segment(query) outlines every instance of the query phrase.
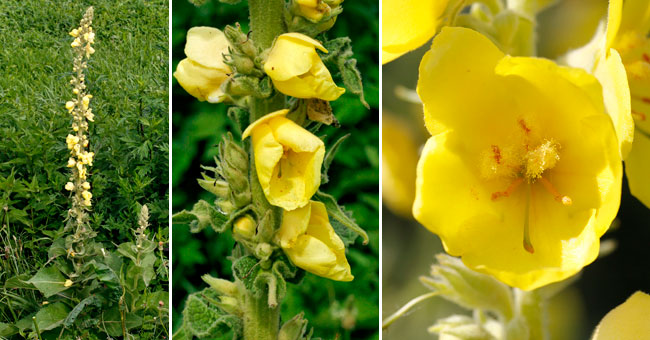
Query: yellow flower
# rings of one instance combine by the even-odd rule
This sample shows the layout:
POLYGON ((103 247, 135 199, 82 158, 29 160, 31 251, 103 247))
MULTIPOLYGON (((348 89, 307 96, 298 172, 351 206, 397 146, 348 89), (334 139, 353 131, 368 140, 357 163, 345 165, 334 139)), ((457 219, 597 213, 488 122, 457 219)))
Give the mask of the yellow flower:
POLYGON ((259 119, 249 126, 242 135, 242 139, 252 135, 256 172, 263 191, 270 204, 281 207, 286 210, 292 210, 306 205, 317 190, 320 184, 321 168, 325 152, 324 143, 317 137, 284 116, 289 112, 285 109, 274 112, 259 119))
POLYGON ((82 183, 82 188, 86 190, 90 190, 91 187, 90 184, 91 183, 85 182, 82 183))
POLYGON ((591 340, 650 340, 650 295, 638 291, 622 304, 610 311, 600 322, 595 331, 591 340))
POLYGON ((67 103, 66 101, 65 107, 70 111, 72 111, 73 110, 75 105, 74 102, 70 101, 68 101, 67 103))
POLYGON ((328 101, 336 100, 346 90, 336 86, 329 71, 325 66, 317 53, 316 48, 326 53, 328 52, 319 42, 305 35, 298 33, 286 33, 277 38, 264 65, 265 72, 271 78, 276 89, 284 94, 298 98, 317 98, 328 101))
POLYGON ((442 22, 449 0, 384 0, 382 3, 382 64, 388 63, 402 55, 421 46, 433 37, 442 22))
POLYGON ((431 231, 440 236, 447 252, 462 259, 469 268, 492 275, 503 282, 522 289, 529 290, 570 277, 597 257, 600 238, 608 228, 619 208, 622 173, 619 149, 614 128, 604 109, 601 87, 595 78, 582 70, 562 67, 544 59, 505 56, 489 39, 471 29, 444 27, 421 62, 418 86, 418 93, 424 104, 426 128, 434 135, 427 141, 418 164, 415 201, 413 211, 415 218, 431 231))
POLYGON ((223 55, 228 53, 229 43, 223 32, 218 29, 210 27, 192 27, 187 34, 187 41, 185 47, 186 58, 180 61, 174 74, 180 85, 191 95, 202 101, 207 101, 211 103, 216 103, 224 101, 226 97, 221 87, 222 83, 227 79, 229 74, 232 72, 229 66, 224 63, 223 55))
POLYGON ((353 280, 350 267, 345 256, 345 247, 340 237, 336 234, 329 221, 326 209, 322 202, 311 201, 305 207, 290 211, 284 211, 282 224, 276 235, 276 242, 284 251, 292 262, 297 266, 316 275, 339 281, 349 281, 353 280))
POLYGON ((328 4, 322 0, 296 0, 296 4, 297 4, 301 15, 313 22, 319 22, 324 16, 329 14, 332 8, 337 8, 342 1, 332 1, 328 4))
POLYGON ((383 203, 395 213, 403 217, 410 219, 412 218, 412 207, 415 194, 415 178, 418 156, 418 147, 415 142, 412 132, 389 114, 385 112, 382 115, 382 191, 383 203))
POLYGON ((85 190, 82 193, 82 195, 83 199, 88 201, 89 200, 92 198, 92 194, 89 191, 85 190))
POLYGON ((75 190, 74 189, 75 187, 73 183, 71 182, 67 182, 65 186, 65 189, 69 191, 75 190))
MULTIPOLYGON (((650 102, 650 40, 647 36, 650 32, 650 2, 646 0, 627 0, 623 4, 623 0, 611 0, 609 7, 609 13, 606 37, 606 49, 613 48, 619 52, 622 62, 625 66, 631 99, 631 116, 634 120, 633 141, 629 154, 625 154, 626 172, 631 193, 650 209, 650 161, 650 102)), ((629 127, 630 141, 632 140, 632 129, 629 127)))
POLYGON ((64 284, 64 287, 70 287, 74 284, 73 283, 71 280, 67 279, 64 284))
POLYGON ((72 150, 79 142, 79 137, 69 134, 66 138, 66 141, 68 149, 72 150))
POLYGON ((67 165, 67 167, 74 167, 76 164, 76 162, 74 158, 69 158, 67 165))
POLYGON ((244 215, 244 216, 237 219, 234 224, 233 229, 234 233, 242 236, 246 239, 251 239, 255 236, 256 230, 256 224, 254 220, 248 215, 244 215))

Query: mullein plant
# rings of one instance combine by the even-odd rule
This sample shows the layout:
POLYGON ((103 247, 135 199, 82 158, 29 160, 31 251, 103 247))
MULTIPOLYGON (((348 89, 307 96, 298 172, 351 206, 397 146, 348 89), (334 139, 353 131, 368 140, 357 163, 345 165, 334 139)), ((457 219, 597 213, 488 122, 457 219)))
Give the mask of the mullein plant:
MULTIPOLYGON (((441 339, 548 339, 548 330, 544 308, 549 297, 572 281, 582 268, 593 262, 599 255, 600 238, 612 224, 620 205, 624 159, 632 193, 647 205, 647 152, 644 153, 646 94, 648 83, 647 33, 650 26, 650 5, 645 1, 611 1, 607 26, 603 25, 589 45, 555 61, 536 57, 536 14, 554 2, 542 0, 423 0, 411 2, 405 9, 399 0, 383 1, 383 29, 382 62, 387 63, 433 39, 431 46, 420 62, 417 92, 423 106, 425 126, 431 136, 422 149, 416 172, 413 218, 440 237, 448 255, 440 255, 431 275, 420 280, 433 291, 415 299, 384 321, 385 329, 414 305, 431 297, 440 296, 474 312, 472 316, 454 316, 438 321, 429 331, 438 333, 441 339)), ((601 331, 596 339, 613 339, 610 332, 601 331)), ((649 323, 646 312, 643 322, 649 323)))
POLYGON ((87 92, 85 71, 91 56, 95 51, 92 46, 95 40, 92 24, 94 11, 92 6, 85 13, 79 27, 70 32, 74 53, 72 85, 75 98, 65 103, 65 107, 72 118, 72 133, 67 135, 66 142, 70 155, 66 166, 72 170, 64 189, 70 192, 70 205, 64 227, 60 230, 51 233, 53 241, 48 251, 49 260, 34 276, 24 272, 5 281, 5 288, 37 290, 42 294, 37 311, 27 309, 16 312, 14 318, 19 320, 12 325, 2 324, 2 336, 10 337, 19 335, 29 339, 55 338, 60 339, 100 338, 147 339, 167 337, 168 307, 168 293, 164 291, 154 291, 150 288, 152 280, 167 281, 167 261, 163 255, 162 243, 151 240, 147 231, 149 215, 147 205, 141 207, 137 227, 134 231, 135 242, 121 243, 115 251, 108 250, 103 244, 95 241, 96 233, 90 226, 92 199, 89 168, 93 165, 94 153, 90 151, 89 132, 89 122, 94 122, 94 115, 90 106, 92 95, 87 92), (132 335, 131 329, 140 328, 132 335))
POLYGON ((197 181, 201 187, 214 195, 214 202, 198 201, 191 211, 182 211, 173 216, 173 223, 189 225, 192 232, 198 232, 209 226, 219 233, 231 232, 236 242, 231 255, 234 280, 203 276, 209 287, 188 297, 184 308, 182 325, 174 335, 174 339, 213 338, 229 337, 246 340, 307 339, 313 338, 302 313, 289 320, 281 320, 280 311, 288 284, 299 284, 306 271, 331 280, 350 281, 355 277, 346 257, 346 247, 360 235, 367 242, 368 236, 332 196, 320 191, 319 186, 328 181, 327 171, 343 138, 328 146, 315 133, 321 125, 338 124, 329 104, 348 90, 363 99, 361 78, 352 55, 350 39, 346 37, 327 39, 323 33, 330 29, 343 9, 341 0, 250 0, 248 4, 251 32, 243 33, 238 23, 223 28, 193 27, 187 33, 184 58, 179 63, 173 75, 185 90, 199 100, 230 105, 227 118, 234 122, 242 141, 237 141, 229 131, 220 142, 214 166, 204 166, 205 174, 197 181), (330 72, 331 68, 341 75, 345 88, 337 86, 330 72))

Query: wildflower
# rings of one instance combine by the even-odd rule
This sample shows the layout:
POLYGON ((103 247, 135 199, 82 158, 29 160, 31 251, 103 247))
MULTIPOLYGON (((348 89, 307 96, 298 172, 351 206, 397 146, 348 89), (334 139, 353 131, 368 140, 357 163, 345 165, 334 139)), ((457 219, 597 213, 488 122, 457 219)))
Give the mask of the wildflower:
POLYGON ((90 100, 92 97, 92 95, 87 95, 82 98, 82 106, 84 110, 88 109, 90 100))
POLYGON ((66 141, 68 149, 72 150, 76 144, 77 145, 79 142, 79 137, 69 134, 66 138, 66 141))
POLYGON ((89 191, 85 190, 82 192, 82 196, 84 200, 90 200, 92 198, 92 194, 89 191))
POLYGON ((65 186, 65 189, 69 191, 73 191, 75 187, 73 183, 71 182, 67 182, 65 186))
POLYGON ((270 204, 281 207, 286 210, 292 210, 306 205, 319 187, 321 170, 325 150, 323 142, 318 138, 292 121, 284 117, 290 111, 286 109, 268 114, 251 124, 243 133, 242 139, 252 135, 256 172, 263 191, 270 204))
POLYGON ((417 0, 406 3, 399 0, 384 0, 382 4, 382 64, 388 63, 402 55, 421 46, 434 36, 443 20, 443 15, 447 7, 449 0, 417 0))
POLYGON ((64 287, 70 287, 74 284, 73 283, 71 280, 67 279, 64 283, 64 287))
POLYGON ((650 40, 647 36, 650 31, 650 3, 644 0, 613 0, 609 2, 607 29, 598 31, 590 43, 581 48, 569 53, 566 58, 570 65, 581 67, 593 72, 599 78, 606 92, 610 92, 612 106, 620 107, 609 112, 614 123, 621 146, 621 155, 625 162, 625 168, 631 193, 650 208, 650 182, 647 176, 650 171, 650 162, 646 161, 650 150, 650 89, 647 85, 650 81, 650 40))
POLYGON ((448 254, 461 257, 469 268, 492 275, 503 282, 525 290, 533 289, 569 277, 594 260, 598 254, 599 240, 615 217, 619 206, 622 174, 618 142, 610 119, 604 109, 601 89, 596 79, 582 70, 560 67, 545 59, 505 56, 489 39, 471 29, 444 27, 421 62, 418 92, 424 104, 425 124, 432 136, 425 145, 417 169, 416 195, 413 211, 415 218, 431 231, 439 235, 448 254))
POLYGON ((75 37, 75 38, 79 36, 79 30, 76 28, 72 30, 69 34, 73 37, 75 37))
POLYGON ((330 1, 326 2, 322 0, 296 0, 295 2, 298 8, 301 15, 306 18, 310 21, 315 23, 321 21, 323 17, 329 14, 333 8, 337 8, 343 0, 330 1))
POLYGON ((353 280, 350 267, 345 256, 345 247, 340 237, 336 234, 329 221, 326 209, 322 202, 310 201, 308 205, 292 211, 284 211, 281 227, 275 237, 275 241, 284 251, 292 262, 297 266, 316 275, 339 281, 349 281, 353 280))
POLYGON ((319 42, 305 35, 298 33, 287 33, 279 36, 275 42, 264 65, 265 72, 271 79, 276 89, 282 93, 298 98, 317 98, 328 101, 336 100, 346 90, 336 86, 331 75, 316 52, 316 48, 326 53, 328 52, 319 42))
POLYGON ((73 158, 69 158, 67 165, 67 167, 74 167, 76 163, 75 159, 73 158))
POLYGON ((211 103, 217 103, 225 100, 226 96, 221 86, 232 71, 229 66, 224 63, 223 54, 228 53, 229 43, 223 32, 218 29, 209 27, 192 27, 187 34, 187 41, 185 47, 186 58, 180 61, 174 74, 180 85, 191 95, 202 101, 207 101, 211 103))
POLYGON ((592 340, 650 340, 650 314, 647 312, 650 311, 650 295, 637 291, 622 304, 610 311, 601 321, 597 327, 593 335, 592 340))
POLYGON ((71 44, 71 47, 75 48, 80 46, 81 44, 80 40, 78 39, 80 38, 76 38, 71 44))
POLYGON ((246 239, 251 239, 255 235, 256 231, 256 224, 254 220, 248 215, 244 215, 235 221, 233 229, 233 233, 240 235, 246 239))
POLYGON ((68 101, 67 103, 66 101, 65 107, 70 111, 72 111, 73 110, 75 105, 74 102, 70 101, 68 101))

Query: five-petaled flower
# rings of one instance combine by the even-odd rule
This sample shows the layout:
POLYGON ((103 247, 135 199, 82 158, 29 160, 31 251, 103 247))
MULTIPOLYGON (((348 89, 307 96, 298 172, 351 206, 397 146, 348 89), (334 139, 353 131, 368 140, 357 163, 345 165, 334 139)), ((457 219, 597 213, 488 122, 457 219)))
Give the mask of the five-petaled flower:
POLYGON ((231 71, 230 67, 224 63, 223 55, 228 53, 229 43, 223 32, 218 29, 210 27, 193 27, 187 33, 187 41, 185 47, 186 58, 180 61, 175 71, 174 76, 182 87, 191 95, 202 101, 207 101, 211 103, 216 103, 224 101, 227 98, 221 86, 228 78, 231 71))
POLYGON ((349 281, 353 280, 350 267, 345 256, 345 248, 344 244, 329 222, 327 211, 323 202, 310 201, 308 205, 298 209, 284 212, 281 226, 276 235, 276 243, 280 246, 295 265, 311 273, 337 281, 349 281))
POLYGON ((256 172, 263 191, 270 204, 281 207, 286 210, 292 210, 305 206, 320 186, 321 170, 325 149, 324 144, 320 139, 291 120, 284 117, 290 111, 285 109, 268 114, 251 124, 243 133, 242 140, 252 135, 252 140, 256 172))
POLYGON ((506 56, 485 36, 467 28, 443 28, 421 62, 418 93, 424 104, 426 127, 432 135, 424 147, 417 169, 416 197, 413 209, 414 217, 430 230, 440 236, 447 252, 462 259, 472 269, 490 274, 509 285, 528 290, 567 278, 596 259, 599 249, 599 240, 615 217, 620 204, 622 169, 616 133, 604 107, 601 87, 595 78, 583 70, 561 67, 546 59, 506 56))
POLYGON ((265 72, 271 79, 276 89, 281 93, 298 98, 316 98, 328 101, 335 100, 344 93, 345 89, 336 86, 330 73, 316 52, 316 48, 326 53, 328 52, 321 43, 305 35, 298 33, 288 33, 278 36, 264 65, 265 72))

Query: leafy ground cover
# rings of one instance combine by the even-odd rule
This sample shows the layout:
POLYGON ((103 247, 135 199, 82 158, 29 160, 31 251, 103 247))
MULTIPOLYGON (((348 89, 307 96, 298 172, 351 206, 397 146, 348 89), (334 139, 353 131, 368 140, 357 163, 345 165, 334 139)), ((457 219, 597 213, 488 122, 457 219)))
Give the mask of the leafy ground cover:
MULTIPOLYGON (((308 273, 299 285, 291 285, 283 306, 282 315, 284 321, 303 310, 310 326, 314 326, 314 335, 326 339, 378 339, 378 253, 378 207, 378 135, 378 5, 375 0, 343 2, 344 11, 329 34, 333 37, 349 36, 364 81, 365 97, 372 109, 366 109, 355 95, 347 93, 332 103, 334 113, 344 129, 329 128, 321 130, 326 137, 325 144, 330 145, 345 133, 351 134, 337 154, 329 171, 330 181, 320 189, 331 194, 352 213, 359 225, 367 231, 370 237, 370 244, 364 247, 359 239, 347 255, 356 279, 349 283, 334 282, 308 273)), ((190 96, 173 79, 172 132, 172 210, 191 209, 193 203, 202 198, 210 201, 215 197, 200 188, 195 180, 200 177, 201 164, 211 166, 217 151, 216 145, 226 131, 235 131, 226 118, 226 106, 203 103, 190 96)), ((206 286, 200 276, 205 273, 222 278, 232 277, 230 261, 227 257, 234 243, 228 234, 219 234, 207 229, 200 234, 191 234, 186 226, 177 225, 172 229, 173 249, 172 313, 174 330, 182 323, 182 311, 187 295, 201 290, 206 286)), ((187 30, 194 26, 210 26, 220 28, 238 19, 243 26, 247 21, 245 4, 229 5, 213 1, 198 8, 185 1, 175 1, 172 5, 172 43, 173 69, 184 56, 183 50, 187 30)), ((341 85, 341 79, 334 74, 335 81, 341 85)))
MULTIPOLYGON (((24 322, 33 316, 37 318, 43 338, 56 338, 65 329, 85 339, 103 333, 123 335, 121 331, 98 331, 91 322, 109 306, 116 306, 120 295, 117 289, 126 285, 126 272, 132 261, 137 268, 142 259, 126 250, 137 238, 133 231, 137 228, 142 205, 146 204, 149 211, 147 234, 153 245, 149 253, 155 254, 152 265, 156 270, 145 285, 136 284, 132 289, 146 299, 158 292, 156 303, 163 300, 167 309, 166 246, 168 231, 168 0, 29 1, 7 0, 0 3, 0 73, 0 178, 0 338, 12 333, 9 325, 17 325, 21 332, 35 336, 31 322, 24 322), (96 33, 95 53, 91 58, 86 74, 87 91, 94 96, 91 106, 95 115, 95 122, 90 124, 90 149, 97 155, 89 177, 92 185, 93 205, 89 226, 98 234, 94 240, 105 255, 123 264, 125 273, 118 273, 113 279, 114 287, 90 274, 82 286, 50 294, 25 281, 38 273, 43 277, 67 275, 63 258, 52 251, 53 240, 63 240, 64 221, 70 205, 64 186, 68 180, 66 136, 70 131, 71 118, 64 108, 65 102, 72 98, 71 85, 73 50, 68 32, 79 25, 79 20, 88 6, 94 6, 95 18, 92 25, 96 33), (84 296, 101 295, 106 301, 84 300, 84 296), (122 252, 114 251, 119 244, 126 244, 122 252), (63 320, 74 312, 76 321, 63 320)), ((164 337, 162 321, 143 328, 142 336, 164 337)), ((159 310, 155 308, 141 312, 146 317, 158 317, 159 310)))

